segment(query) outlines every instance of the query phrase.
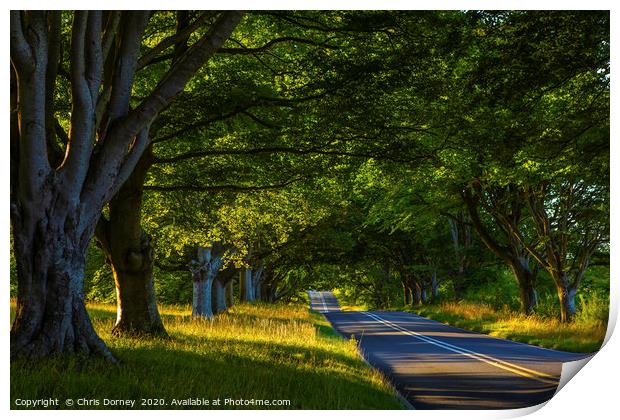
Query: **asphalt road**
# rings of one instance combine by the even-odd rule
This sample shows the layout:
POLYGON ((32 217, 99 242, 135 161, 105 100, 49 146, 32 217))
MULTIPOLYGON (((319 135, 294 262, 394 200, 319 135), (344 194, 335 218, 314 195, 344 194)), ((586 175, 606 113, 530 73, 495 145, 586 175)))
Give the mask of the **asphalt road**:
POLYGON ((414 314, 401 312, 357 312, 341 311, 337 300, 331 292, 310 291, 311 308, 324 314, 338 332, 345 337, 353 337, 358 340, 361 351, 367 361, 386 375, 403 396, 417 409, 499 409, 522 408, 545 402, 553 396, 558 385, 563 362, 583 359, 587 354, 562 352, 514 342, 456 328, 414 314))

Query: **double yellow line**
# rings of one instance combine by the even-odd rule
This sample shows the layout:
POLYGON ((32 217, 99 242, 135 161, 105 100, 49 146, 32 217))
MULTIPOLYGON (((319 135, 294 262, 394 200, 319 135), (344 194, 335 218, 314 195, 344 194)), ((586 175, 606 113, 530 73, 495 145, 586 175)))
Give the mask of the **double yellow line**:
POLYGON ((457 346, 430 337, 404 328, 390 321, 384 319, 375 314, 367 312, 360 312, 363 314, 393 329, 414 337, 420 340, 473 359, 475 359, 507 371, 536 380, 540 382, 557 386, 559 382, 558 376, 551 375, 501 360, 488 355, 479 353, 457 346))

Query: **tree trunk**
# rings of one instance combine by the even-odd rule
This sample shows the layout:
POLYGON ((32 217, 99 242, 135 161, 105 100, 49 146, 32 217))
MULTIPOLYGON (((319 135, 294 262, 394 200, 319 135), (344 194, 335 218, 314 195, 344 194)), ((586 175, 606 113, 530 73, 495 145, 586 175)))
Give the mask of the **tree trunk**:
POLYGON ((190 54, 184 55, 159 82, 153 92, 134 107, 129 105, 141 42, 149 15, 146 11, 123 12, 122 19, 127 23, 119 36, 115 56, 105 61, 102 41, 102 11, 78 11, 73 15, 70 53, 71 123, 64 159, 60 166, 50 165, 46 127, 48 109, 46 98, 52 98, 56 81, 52 74, 48 80, 48 58, 55 60, 54 46, 48 42, 50 19, 46 11, 11 11, 11 65, 16 75, 17 89, 12 92, 11 104, 17 103, 18 118, 10 118, 19 125, 11 130, 11 143, 16 153, 12 153, 11 170, 18 177, 11 177, 11 221, 18 275, 17 314, 11 330, 11 356, 42 356, 55 353, 80 352, 114 358, 93 329, 84 305, 82 288, 86 252, 105 204, 130 175, 148 143, 148 130, 158 115, 184 88, 189 79, 214 55, 230 35, 242 16, 241 12, 224 12, 196 42, 190 54), (105 121, 98 120, 97 97, 104 86, 104 61, 109 62, 114 74, 105 75, 114 85, 109 102, 104 104, 105 121))
POLYGON ((97 227, 96 236, 111 266, 114 277, 117 297, 117 320, 112 332, 116 335, 167 335, 159 314, 155 295, 153 277, 153 249, 150 236, 141 228, 141 210, 144 180, 152 162, 150 150, 147 150, 130 176, 110 202, 109 207, 109 222, 102 216, 97 227))
POLYGON ((213 317, 212 302, 212 292, 213 278, 209 276, 205 276, 195 275, 193 281, 193 294, 192 317, 197 318, 205 318, 210 319, 213 317))
POLYGON ((262 294, 262 281, 259 281, 257 285, 256 283, 254 286, 254 297, 256 301, 260 301, 263 299, 262 294))
POLYGON ((412 302, 411 290, 408 285, 404 282, 402 282, 404 297, 403 302, 405 307, 406 306, 410 306, 412 302))
POLYGON ((252 270, 251 268, 245 268, 240 271, 240 300, 243 302, 255 302, 254 293, 252 270))
POLYGON ((535 288, 537 273, 529 267, 529 258, 525 257, 512 259, 510 264, 519 288, 521 305, 521 311, 527 315, 532 314, 537 303, 537 293, 535 288))
POLYGON ((561 277, 556 281, 563 281, 567 286, 558 286, 557 288, 560 305, 560 316, 561 322, 566 323, 570 323, 573 319, 576 312, 575 298, 577 292, 577 288, 571 287, 567 285, 569 284, 566 273, 562 273, 557 277, 561 277))
POLYGON ((433 304, 437 303, 438 299, 438 291, 439 283, 437 280, 437 272, 433 271, 431 278, 431 304, 433 304))
POLYGON ((226 291, 224 283, 223 285, 223 280, 215 280, 214 284, 215 288, 215 304, 214 306, 216 314, 222 313, 227 310, 226 299, 226 291))
POLYGON ((11 330, 11 359, 22 356, 31 357, 42 357, 54 354, 73 353, 100 355, 112 361, 116 360, 96 333, 90 321, 83 298, 83 281, 87 241, 80 241, 75 229, 76 215, 72 214, 61 218, 52 217, 38 220, 30 229, 13 229, 15 259, 19 280, 18 284, 16 314, 11 330), (33 234, 28 237, 25 233, 29 231, 33 234))
POLYGON ((196 250, 196 259, 192 260, 191 264, 191 268, 193 284, 193 293, 192 316, 195 318, 204 318, 211 319, 213 315, 212 297, 214 280, 217 273, 223 264, 222 255, 214 255, 212 247, 202 247, 198 246, 196 250))
POLYGON ((225 289, 225 297, 226 301, 225 303, 227 308, 231 308, 234 304, 234 277, 232 277, 230 281, 226 284, 225 289))
POLYGON ((412 304, 414 305, 418 305, 422 303, 422 290, 419 280, 418 282, 415 278, 411 277, 410 279, 410 283, 412 291, 412 304))
POLYGON ((262 299, 261 293, 262 289, 262 285, 264 280, 264 264, 261 264, 258 268, 252 271, 252 287, 253 297, 254 301, 261 301, 262 299))

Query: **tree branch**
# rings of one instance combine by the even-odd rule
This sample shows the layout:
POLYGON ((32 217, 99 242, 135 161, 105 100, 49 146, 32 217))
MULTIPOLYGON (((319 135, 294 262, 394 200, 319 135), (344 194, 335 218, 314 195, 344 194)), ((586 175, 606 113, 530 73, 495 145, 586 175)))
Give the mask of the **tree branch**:
POLYGON ((280 184, 266 185, 252 186, 232 185, 234 184, 212 186, 190 185, 170 185, 166 186, 150 185, 145 185, 143 189, 152 191, 165 192, 185 191, 188 192, 250 192, 263 190, 280 189, 299 181, 302 178, 296 178, 280 184))
POLYGON ((194 20, 192 24, 184 28, 183 30, 165 38, 152 48, 142 55, 138 61, 137 66, 138 70, 143 68, 152 63, 155 58, 162 52, 168 48, 183 41, 188 39, 190 35, 196 31, 204 22, 207 16, 207 12, 204 12, 194 20))
POLYGON ((71 84, 72 100, 71 129, 64 162, 60 168, 66 183, 65 193, 69 196, 76 196, 82 188, 83 184, 88 172, 88 163, 92 151, 95 134, 95 123, 93 116, 95 111, 98 92, 101 81, 102 68, 101 33, 101 12, 93 11, 75 11, 71 43, 71 84))
POLYGON ((35 65, 33 53, 30 46, 25 37, 23 31, 22 12, 18 10, 10 10, 10 51, 11 59, 20 72, 25 71, 32 71, 35 65))
POLYGON ((272 47, 278 44, 294 42, 302 44, 312 45, 330 49, 338 49, 339 47, 327 44, 333 38, 329 38, 322 42, 318 42, 308 39, 297 37, 289 36, 287 37, 282 37, 271 40, 259 47, 248 47, 242 46, 242 48, 220 48, 217 52, 228 54, 254 54, 268 51, 272 47))
POLYGON ((122 124, 122 129, 134 135, 143 127, 151 123, 158 113, 166 107, 183 89, 188 81, 209 58, 213 56, 228 38, 241 19, 243 13, 235 11, 228 11, 223 13, 211 27, 208 32, 186 51, 172 67, 149 96, 133 111, 125 118, 122 124))

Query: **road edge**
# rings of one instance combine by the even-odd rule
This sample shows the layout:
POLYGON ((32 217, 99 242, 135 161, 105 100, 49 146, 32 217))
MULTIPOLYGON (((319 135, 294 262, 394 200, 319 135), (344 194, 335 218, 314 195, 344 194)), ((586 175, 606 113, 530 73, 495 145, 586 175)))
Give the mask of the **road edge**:
MULTIPOLYGON (((356 344, 357 353, 365 364, 371 368, 379 372, 384 377, 398 399, 408 410, 417 410, 410 401, 405 398, 395 384, 392 378, 384 372, 371 364, 366 358, 362 350, 358 344, 356 344)), ((312 308, 312 299, 310 295, 310 290, 307 291, 309 302, 309 310, 321 315, 330 324, 333 329, 343 340, 347 341, 351 339, 351 337, 346 337, 330 320, 325 314, 329 312, 323 312, 317 311, 312 308)))

